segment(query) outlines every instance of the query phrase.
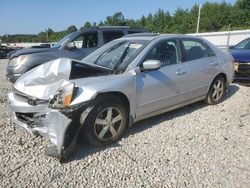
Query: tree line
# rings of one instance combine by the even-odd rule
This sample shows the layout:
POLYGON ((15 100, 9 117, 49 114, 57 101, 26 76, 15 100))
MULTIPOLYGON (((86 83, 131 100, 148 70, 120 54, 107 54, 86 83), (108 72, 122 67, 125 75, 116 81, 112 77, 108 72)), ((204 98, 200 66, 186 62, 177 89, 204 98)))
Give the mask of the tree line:
MULTIPOLYGON (((119 26, 130 26, 134 28, 141 28, 145 29, 150 32, 161 33, 195 33, 196 29, 198 12, 199 10, 199 5, 195 4, 191 9, 186 9, 178 8, 171 16, 170 12, 160 9, 154 14, 143 15, 140 19, 129 19, 124 16, 122 12, 115 13, 111 16, 107 16, 105 20, 101 21, 98 23, 85 22, 79 30, 87 29, 93 27, 108 25, 119 26)), ((200 32, 207 32, 231 30, 248 29, 250 28, 250 0, 237 0, 235 4, 230 4, 225 1, 221 3, 217 3, 207 2, 203 5, 201 11, 200 32)), ((72 25, 63 31, 56 32, 49 28, 45 31, 41 32, 36 35, 25 34, 9 35, 3 35, 1 38, 2 42, 14 43, 23 42, 54 42, 59 40, 67 34, 78 30, 76 26, 72 25)))

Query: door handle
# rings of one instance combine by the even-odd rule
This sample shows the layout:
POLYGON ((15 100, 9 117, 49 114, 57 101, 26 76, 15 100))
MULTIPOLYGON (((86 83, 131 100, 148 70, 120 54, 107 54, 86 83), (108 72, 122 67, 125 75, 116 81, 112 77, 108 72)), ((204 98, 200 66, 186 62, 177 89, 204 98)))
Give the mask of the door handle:
POLYGON ((183 70, 177 70, 176 73, 176 75, 182 75, 186 74, 187 71, 183 70))
POLYGON ((210 66, 217 66, 218 64, 218 62, 212 62, 211 61, 210 66))

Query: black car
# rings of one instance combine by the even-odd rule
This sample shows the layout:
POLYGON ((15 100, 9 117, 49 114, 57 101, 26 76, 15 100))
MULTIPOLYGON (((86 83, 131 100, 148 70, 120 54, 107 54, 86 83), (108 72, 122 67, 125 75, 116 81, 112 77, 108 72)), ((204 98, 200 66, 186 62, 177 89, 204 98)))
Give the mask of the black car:
POLYGON ((230 48, 230 52, 234 58, 235 60, 235 81, 246 82, 250 82, 250 38, 247 38, 236 45, 231 47, 230 48))
POLYGON ((7 54, 10 52, 16 50, 8 46, 2 45, 0 45, 0 58, 7 58, 7 54))
POLYGON ((73 59, 80 60, 98 48, 107 43, 113 40, 125 36, 123 35, 145 32, 145 30, 139 29, 135 29, 125 26, 102 26, 104 27, 89 28, 91 29, 77 31, 69 34, 62 39, 50 48, 36 48, 24 49, 20 50, 15 53, 11 54, 8 64, 7 69, 7 73, 6 77, 10 82, 14 83, 21 75, 35 67, 48 61, 64 57, 73 59))

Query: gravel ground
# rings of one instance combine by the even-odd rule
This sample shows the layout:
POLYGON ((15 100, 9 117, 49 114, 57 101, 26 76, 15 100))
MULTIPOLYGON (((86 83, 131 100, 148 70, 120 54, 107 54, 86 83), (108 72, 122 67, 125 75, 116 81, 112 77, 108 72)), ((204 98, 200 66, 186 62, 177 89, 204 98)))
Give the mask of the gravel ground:
POLYGON ((177 110, 152 118, 142 121, 133 126, 119 142, 109 147, 103 148, 94 148, 82 142, 67 163, 60 164, 57 159, 43 156, 44 148, 50 144, 45 139, 31 135, 12 124, 7 110, 6 101, 10 85, 4 80, 4 66, 5 60, 0 60, 0 152, 0 187, 214 187, 249 187, 250 181, 250 88, 234 84, 230 86, 225 100, 217 106, 209 106, 199 102, 177 110))

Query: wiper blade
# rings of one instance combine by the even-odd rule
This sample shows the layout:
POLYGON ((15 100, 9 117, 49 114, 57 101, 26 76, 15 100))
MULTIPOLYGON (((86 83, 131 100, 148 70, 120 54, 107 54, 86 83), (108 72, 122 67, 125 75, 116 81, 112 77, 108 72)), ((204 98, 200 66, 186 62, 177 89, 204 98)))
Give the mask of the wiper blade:
POLYGON ((124 50, 121 56, 115 65, 113 69, 116 70, 120 65, 123 61, 124 59, 127 55, 129 48, 132 43, 135 43, 133 42, 129 42, 125 49, 124 50))
POLYGON ((114 71, 112 69, 102 66, 95 64, 89 63, 85 61, 81 61, 79 62, 88 66, 93 67, 104 69, 110 71, 114 71))

